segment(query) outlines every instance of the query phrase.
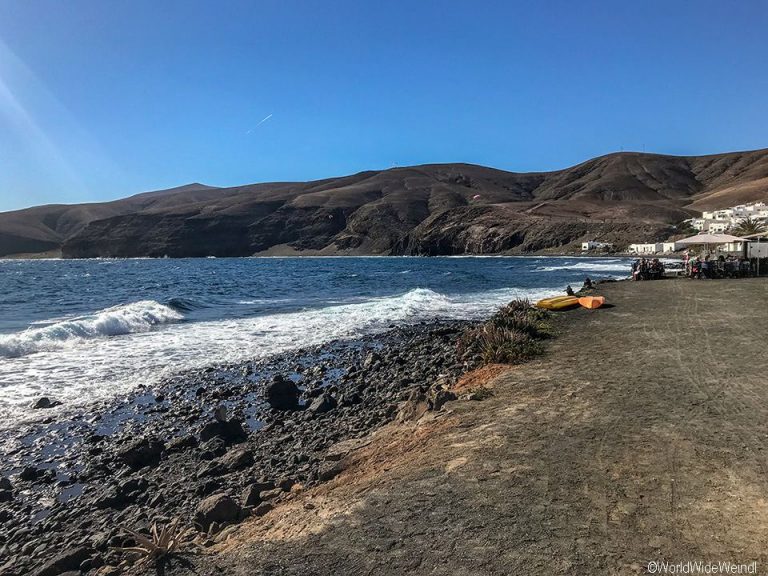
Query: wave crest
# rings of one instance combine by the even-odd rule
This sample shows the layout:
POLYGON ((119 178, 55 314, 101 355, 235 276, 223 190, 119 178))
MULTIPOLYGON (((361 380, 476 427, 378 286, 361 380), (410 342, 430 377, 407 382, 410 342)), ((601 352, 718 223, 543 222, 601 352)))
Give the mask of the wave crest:
POLYGON ((105 309, 93 315, 65 320, 40 328, 31 328, 19 333, 0 337, 0 357, 12 358, 61 348, 82 340, 144 332, 151 330, 156 325, 180 321, 184 318, 182 314, 170 307, 151 300, 147 300, 105 309))
POLYGON ((538 266, 535 271, 546 272, 577 270, 581 270, 597 272, 609 272, 613 271, 620 272, 625 272, 629 275, 630 263, 619 261, 611 261, 598 263, 590 262, 585 262, 548 266, 538 266))

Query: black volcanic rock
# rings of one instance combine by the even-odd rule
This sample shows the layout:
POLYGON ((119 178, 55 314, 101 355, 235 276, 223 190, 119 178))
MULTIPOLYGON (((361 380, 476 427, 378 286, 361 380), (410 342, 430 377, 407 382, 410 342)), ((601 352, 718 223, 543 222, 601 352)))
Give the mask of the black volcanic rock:
POLYGON ((131 468, 137 469, 149 465, 155 465, 159 460, 165 448, 164 442, 151 438, 141 438, 118 452, 117 457, 131 468))
POLYGON ((403 254, 521 253, 553 249, 568 251, 587 238, 625 245, 633 241, 666 238, 673 230, 669 227, 703 210, 762 199, 764 191, 757 183, 768 177, 768 150, 694 157, 681 157, 634 153, 609 154, 563 170, 544 173, 514 173, 468 164, 436 164, 361 173, 350 176, 303 183, 271 183, 219 189, 196 184, 179 188, 142 194, 118 201, 73 206, 51 205, 0 214, 0 256, 60 250, 68 258, 149 256, 160 257, 244 256, 256 253, 403 254))
POLYGON ((265 390, 265 396, 267 401, 272 408, 279 410, 296 410, 300 407, 298 402, 300 391, 294 382, 278 374, 273 379, 267 386, 265 390))

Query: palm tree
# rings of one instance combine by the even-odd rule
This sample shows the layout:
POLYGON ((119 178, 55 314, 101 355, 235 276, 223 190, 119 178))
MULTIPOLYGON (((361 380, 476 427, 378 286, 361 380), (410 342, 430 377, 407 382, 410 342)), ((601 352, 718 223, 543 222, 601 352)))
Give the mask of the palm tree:
POLYGON ((743 220, 733 229, 733 233, 738 236, 745 236, 765 232, 766 228, 765 224, 752 219, 751 217, 748 217, 743 220))

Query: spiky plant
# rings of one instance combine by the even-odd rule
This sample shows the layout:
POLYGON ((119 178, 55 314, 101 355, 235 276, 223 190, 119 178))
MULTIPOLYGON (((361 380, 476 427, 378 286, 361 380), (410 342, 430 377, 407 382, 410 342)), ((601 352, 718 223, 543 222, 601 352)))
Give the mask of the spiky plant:
POLYGON ((497 313, 502 314, 506 312, 515 312, 513 311, 528 312, 533 310, 533 306, 531 302, 526 298, 516 298, 503 307, 501 307, 497 313))
POLYGON ((534 338, 543 338, 548 337, 550 331, 547 324, 548 312, 544 310, 533 307, 528 300, 522 299, 518 299, 501 308, 490 318, 489 322, 497 327, 524 332, 534 338))
POLYGON ((486 327, 481 336, 479 341, 481 355, 485 364, 496 363, 516 364, 524 362, 540 354, 542 346, 525 333, 518 330, 492 327, 486 327))
POLYGON ((464 333, 459 343, 459 350, 461 354, 468 351, 474 352, 480 356, 484 364, 497 363, 519 364, 540 354, 542 350, 541 345, 528 334, 519 330, 501 327, 489 322, 464 333))
POLYGON ((122 530, 135 542, 133 546, 120 547, 114 548, 127 555, 128 563, 134 566, 146 566, 153 565, 177 551, 190 532, 190 528, 182 528, 179 517, 165 526, 153 521, 149 536, 123 526, 122 530))

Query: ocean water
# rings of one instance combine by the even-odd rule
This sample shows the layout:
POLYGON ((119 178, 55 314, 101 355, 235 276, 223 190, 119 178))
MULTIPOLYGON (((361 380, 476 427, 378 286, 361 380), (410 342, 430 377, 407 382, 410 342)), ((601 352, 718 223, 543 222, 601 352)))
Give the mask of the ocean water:
POLYGON ((578 288, 586 275, 594 279, 626 277, 629 273, 629 259, 538 257, 459 258, 261 258, 239 259, 36 261, 0 260, 0 428, 43 415, 28 408, 33 400, 45 394, 63 402, 63 409, 126 393, 140 384, 153 384, 163 377, 186 369, 263 357, 282 351, 385 331, 391 326, 438 318, 465 319, 481 318, 515 297, 537 298, 562 293, 568 283, 578 288))

